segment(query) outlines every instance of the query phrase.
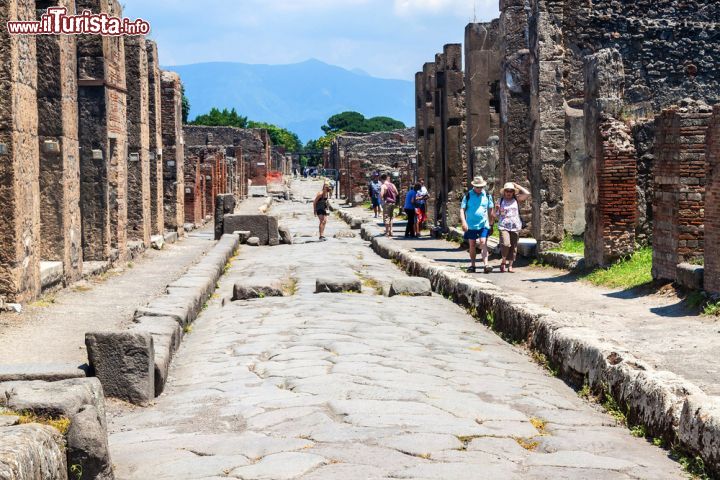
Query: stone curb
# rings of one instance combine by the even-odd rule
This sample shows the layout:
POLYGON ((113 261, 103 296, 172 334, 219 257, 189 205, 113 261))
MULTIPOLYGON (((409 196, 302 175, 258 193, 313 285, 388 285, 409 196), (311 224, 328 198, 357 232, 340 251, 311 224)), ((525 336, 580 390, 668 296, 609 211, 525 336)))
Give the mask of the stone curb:
POLYGON ((550 251, 539 254, 539 260, 544 263, 553 267, 574 272, 582 271, 586 269, 584 255, 550 251))
MULTIPOLYGON (((440 265, 420 254, 401 247, 391 239, 384 237, 382 229, 364 221, 361 231, 362 237, 379 256, 394 261, 410 275, 428 278, 435 292, 452 298, 457 304, 470 309, 478 316, 492 315, 494 329, 510 339, 527 342, 529 347, 545 355, 563 378, 578 387, 586 382, 595 392, 604 391, 611 393, 616 402, 627 407, 627 419, 630 424, 643 424, 649 436, 664 438, 667 444, 678 442, 690 453, 700 456, 711 471, 720 472, 720 401, 707 396, 694 384, 671 372, 655 370, 629 353, 628 349, 609 341, 599 341, 596 332, 573 321, 577 314, 562 314, 540 306, 523 297, 502 292, 493 282, 473 277, 452 267, 440 265)), ((353 218, 351 212, 341 212, 341 218, 353 218)))
POLYGON ((168 371, 173 357, 180 345, 185 329, 192 324, 214 292, 217 282, 224 272, 225 266, 239 246, 239 237, 235 235, 224 235, 211 250, 197 263, 189 268, 186 273, 167 287, 165 295, 155 298, 146 306, 136 309, 133 318, 135 325, 123 332, 112 332, 119 338, 114 344, 134 351, 134 364, 118 360, 117 353, 105 344, 102 349, 97 339, 107 336, 108 332, 87 332, 86 337, 90 358, 96 360, 90 365, 102 381, 107 392, 119 392, 116 387, 131 384, 133 388, 122 387, 123 392, 144 392, 127 396, 123 399, 143 406, 162 393, 168 376, 168 371), (145 369, 148 357, 152 364, 149 370, 145 369), (150 335, 150 342, 144 341, 144 335, 150 335), (104 365, 106 371, 98 371, 99 365, 104 365), (98 345, 97 349, 90 350, 93 345, 98 345))

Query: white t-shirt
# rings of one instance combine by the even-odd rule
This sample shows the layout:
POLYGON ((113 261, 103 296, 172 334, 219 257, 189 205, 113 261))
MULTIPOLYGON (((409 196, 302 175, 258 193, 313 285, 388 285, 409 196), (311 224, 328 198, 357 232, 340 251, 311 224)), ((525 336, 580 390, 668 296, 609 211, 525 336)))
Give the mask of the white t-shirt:
POLYGON ((519 206, 516 199, 508 200, 502 198, 498 203, 500 214, 498 229, 513 232, 519 232, 522 228, 522 222, 520 217, 519 206))

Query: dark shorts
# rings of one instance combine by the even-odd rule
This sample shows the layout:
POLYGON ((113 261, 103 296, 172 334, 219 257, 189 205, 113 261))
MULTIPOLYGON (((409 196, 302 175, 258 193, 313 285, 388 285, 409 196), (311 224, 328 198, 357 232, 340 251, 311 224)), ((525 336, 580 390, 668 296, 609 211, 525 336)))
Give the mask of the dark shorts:
POLYGON ((379 208, 380 206, 380 201, 378 197, 371 197, 371 201, 373 209, 374 208, 379 208))
POLYGON ((326 210, 318 209, 317 211, 316 209, 316 214, 319 216, 328 216, 328 212, 326 210))
POLYGON ((480 230, 469 230, 464 233, 464 240, 470 240, 487 239, 490 235, 490 228, 484 228, 480 230))

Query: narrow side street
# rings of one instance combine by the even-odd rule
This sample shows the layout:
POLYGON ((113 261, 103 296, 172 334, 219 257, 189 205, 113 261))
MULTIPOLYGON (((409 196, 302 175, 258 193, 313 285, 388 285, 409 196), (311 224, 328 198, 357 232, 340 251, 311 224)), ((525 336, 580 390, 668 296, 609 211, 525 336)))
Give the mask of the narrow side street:
POLYGON ((505 342, 451 302, 439 296, 386 298, 377 291, 382 283, 406 276, 390 262, 377 256, 339 220, 331 216, 325 242, 318 241, 311 205, 303 201, 321 188, 319 182, 295 182, 293 197, 301 201, 276 204, 271 211, 296 235, 295 244, 272 247, 242 247, 209 306, 200 316, 175 358, 165 392, 148 409, 136 409, 113 401, 109 408, 110 450, 118 479, 329 479, 357 480, 399 478, 424 479, 473 478, 536 479, 658 479, 685 478, 678 464, 667 458, 666 452, 638 439, 531 360, 524 351, 505 342), (250 281, 260 284, 282 283, 290 296, 230 302, 234 283, 250 281), (320 277, 362 279, 362 293, 315 294, 315 281, 320 277))

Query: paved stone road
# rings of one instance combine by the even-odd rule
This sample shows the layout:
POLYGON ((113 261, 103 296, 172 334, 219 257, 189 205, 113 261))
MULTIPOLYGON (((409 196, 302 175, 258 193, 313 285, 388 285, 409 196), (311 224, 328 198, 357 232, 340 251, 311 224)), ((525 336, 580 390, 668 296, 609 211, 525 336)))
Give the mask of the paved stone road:
MULTIPOLYGON (((635 356, 657 369, 670 371, 683 377, 694 383, 709 395, 720 396, 720 356, 716 355, 720 348, 720 324, 715 318, 703 317, 689 313, 676 298, 650 294, 644 295, 618 289, 601 288, 578 281, 576 276, 558 269, 529 266, 527 260, 521 260, 515 274, 499 273, 499 259, 493 259, 490 263, 496 267, 494 273, 487 275, 478 272, 479 277, 486 278, 512 292, 559 312, 572 312, 582 314, 575 320, 598 331, 598 335, 624 346, 635 356), (572 295, 567 294, 572 288, 572 295)), ((424 237, 416 240, 402 238, 406 223, 398 222, 394 229, 396 240, 404 246, 440 263, 461 267, 469 266, 468 253, 451 242, 424 237)), ((371 215, 354 208, 358 214, 371 215)))
MULTIPOLYGON (((294 246, 243 248, 220 285, 219 293, 195 324, 176 357, 166 391, 150 409, 135 409, 115 403, 110 406, 111 451, 118 479, 326 479, 359 480, 395 478, 428 479, 473 478, 504 479, 655 479, 684 478, 680 468, 661 451, 613 424, 613 419, 583 401, 561 381, 551 377, 519 349, 507 344, 452 303, 438 296, 420 298, 379 296, 368 279, 383 281, 404 275, 394 265, 376 256, 357 238, 332 238, 323 244, 312 238, 316 226, 308 203, 284 203, 273 208, 300 238, 294 246), (222 298, 231 296, 233 282, 248 277, 297 280, 297 292, 293 297, 259 299, 222 305, 222 298), (367 280, 362 294, 314 294, 315 278, 326 275, 356 275, 367 280)), ((313 194, 316 183, 298 182, 296 197, 313 194)), ((330 220, 328 236, 347 231, 337 219, 330 220)))

